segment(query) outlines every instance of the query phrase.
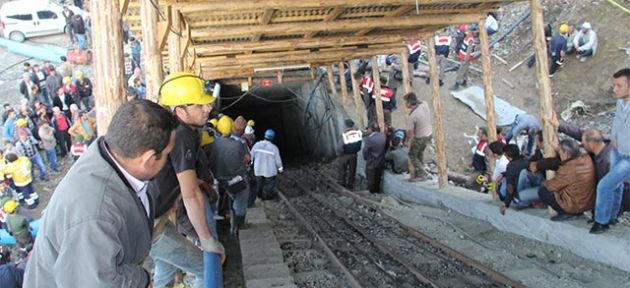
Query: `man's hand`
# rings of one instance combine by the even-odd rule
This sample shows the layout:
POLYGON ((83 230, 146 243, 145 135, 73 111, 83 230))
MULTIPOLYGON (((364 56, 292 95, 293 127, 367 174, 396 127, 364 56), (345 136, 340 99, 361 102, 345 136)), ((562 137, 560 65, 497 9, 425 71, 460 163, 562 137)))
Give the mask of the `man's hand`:
POLYGON ((501 215, 505 215, 507 208, 505 205, 506 204, 502 204, 500 207, 500 213, 501 215))
POLYGON ((558 119, 557 117, 557 113, 554 111, 553 110, 551 118, 549 120, 550 124, 557 130, 560 124, 558 119))
POLYGON ((211 237, 212 238, 206 239, 204 239, 200 240, 201 249, 206 252, 220 254, 221 256, 221 263, 225 263, 224 262, 226 258, 225 254, 225 250, 222 244, 218 241, 211 237))
POLYGON ((535 161, 529 163, 529 168, 528 170, 533 173, 534 173, 534 174, 538 172, 537 166, 535 161))

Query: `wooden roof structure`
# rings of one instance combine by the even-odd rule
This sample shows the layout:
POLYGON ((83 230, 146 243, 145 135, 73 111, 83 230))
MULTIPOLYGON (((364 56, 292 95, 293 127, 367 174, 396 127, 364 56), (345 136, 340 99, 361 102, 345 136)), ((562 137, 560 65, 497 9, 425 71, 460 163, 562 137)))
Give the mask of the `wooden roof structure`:
MULTIPOLYGON (((467 23, 478 23, 488 12, 496 9, 499 5, 516 1, 512 0, 378 0, 240 0, 235 1, 215 0, 160 0, 150 0, 154 8, 160 7, 158 27, 164 63, 168 67, 167 34, 173 32, 175 14, 180 18, 182 59, 187 62, 187 66, 209 79, 253 76, 256 69, 304 64, 314 66, 328 65, 351 59, 368 57, 379 54, 398 53, 405 47, 402 41, 421 38, 448 25, 467 23)), ((128 22, 131 31, 142 38, 142 27, 139 0, 121 0, 124 19, 128 22)))

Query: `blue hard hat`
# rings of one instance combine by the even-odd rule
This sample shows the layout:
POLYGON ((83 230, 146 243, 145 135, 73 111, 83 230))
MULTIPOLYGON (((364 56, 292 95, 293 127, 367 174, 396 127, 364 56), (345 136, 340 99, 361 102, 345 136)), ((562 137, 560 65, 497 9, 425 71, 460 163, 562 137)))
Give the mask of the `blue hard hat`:
POLYGON ((395 135, 395 139, 396 138, 404 139, 405 135, 405 132, 401 130, 397 130, 399 131, 396 131, 394 135, 395 135))
POLYGON ((264 134, 264 137, 270 139, 274 139, 275 137, 275 131, 272 129, 267 129, 264 134))

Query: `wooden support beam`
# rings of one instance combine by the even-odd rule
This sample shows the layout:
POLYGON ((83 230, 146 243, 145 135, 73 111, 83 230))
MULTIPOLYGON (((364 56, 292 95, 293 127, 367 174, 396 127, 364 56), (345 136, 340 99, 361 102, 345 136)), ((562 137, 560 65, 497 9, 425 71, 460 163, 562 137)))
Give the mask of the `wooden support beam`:
POLYGON ((330 88, 332 94, 337 94, 336 86, 335 84, 333 72, 332 68, 334 67, 330 66, 327 66, 326 68, 327 76, 330 88))
POLYGON ((119 0, 119 4, 121 15, 123 15, 124 16, 127 12, 129 5, 130 0, 119 0))
MULTIPOLYGON (((438 183, 440 188, 445 188, 448 184, 448 177, 446 153, 446 142, 444 134, 444 129, 442 123, 442 113, 440 91, 439 80, 438 82, 439 76, 437 62, 435 49, 427 49, 429 58, 430 77, 434 80, 431 83, 432 96, 433 110, 433 124, 437 158, 438 178, 438 183)), ((429 37, 429 47, 434 47, 435 45, 433 37, 429 37)))
POLYGON ((364 115, 363 111, 362 106, 360 95, 360 87, 358 81, 353 77, 357 73, 357 69, 353 62, 355 61, 350 61, 349 63, 351 74, 351 78, 353 93, 354 102, 355 108, 356 118, 361 128, 365 128, 366 124, 364 119, 364 115))
MULTIPOLYGON (((373 0, 357 0, 350 2, 346 0, 332 0, 310 1, 282 0, 251 0, 229 1, 214 1, 192 2, 180 2, 177 0, 166 0, 162 2, 174 5, 184 12, 194 12, 206 10, 213 11, 237 12, 251 10, 253 6, 259 9, 292 9, 319 8, 339 6, 356 7, 365 6, 369 6, 377 4, 382 5, 416 5, 416 3, 423 4, 437 2, 433 0, 380 0, 376 2, 373 0)), ((501 3, 514 2, 514 0, 440 0, 439 4, 455 3, 459 4, 474 3, 501 3)), ((515 0, 519 2, 524 0, 515 0)))
POLYGON ((163 79, 161 52, 159 45, 159 35, 157 30, 158 24, 158 12, 153 5, 159 0, 140 0, 140 13, 142 18, 143 44, 142 55, 144 59, 144 66, 146 90, 146 99, 157 101, 159 89, 162 83, 163 79))
MULTIPOLYGON (((493 86, 489 44, 489 38, 487 33, 487 29, 479 29, 481 52, 482 67, 483 73, 484 94, 486 110, 487 132, 488 138, 490 143, 497 140, 496 120, 495 111, 493 86)), ((491 155, 487 155, 489 158, 489 171, 493 171, 495 160, 491 155)), ((493 200, 499 199, 496 189, 492 191, 493 200)), ((486 27, 486 20, 484 19, 479 22, 479 27, 486 27)))
POLYGON ((321 22, 314 26, 311 22, 297 23, 288 23, 274 24, 262 26, 239 26, 217 27, 199 29, 195 29, 192 33, 193 38, 215 38, 242 37, 245 35, 268 34, 297 34, 320 31, 343 31, 361 29, 387 27, 410 28, 415 27, 437 25, 448 25, 477 22, 486 16, 482 14, 454 14, 450 15, 433 15, 375 18, 342 20, 327 22, 321 22))
POLYGON ((179 11, 175 11, 171 16, 172 30, 169 34, 168 39, 168 50, 169 68, 169 72, 172 73, 183 71, 184 67, 182 63, 181 52, 181 47, 180 43, 183 39, 181 37, 181 20, 179 11))
POLYGON ((381 86, 379 70, 377 63, 378 63, 376 55, 371 58, 373 79, 374 88, 373 95, 375 95, 375 101, 377 121, 379 127, 382 133, 386 133, 387 126, 385 128, 384 114, 382 101, 381 97, 381 86))
MULTIPOLYGON (((544 33, 544 29, 543 10, 542 6, 538 0, 530 0, 532 23, 532 28, 534 36, 534 47, 536 59, 536 70, 539 87, 540 105, 540 115, 543 128, 544 150, 545 157, 554 157, 556 153, 553 147, 553 143, 557 138, 554 127, 548 120, 552 118, 553 114, 553 103, 551 87, 551 82, 549 76, 549 72, 547 50, 544 33)), ((547 179, 553 178, 553 173, 547 172, 547 179)))
POLYGON ((278 83, 281 83, 279 84, 283 83, 283 72, 281 71, 277 71, 277 79, 278 83))
MULTIPOLYGON (((331 12, 324 18, 323 22, 328 22, 333 21, 339 17, 339 16, 345 12, 345 7, 341 6, 335 6, 337 7, 333 8, 331 12)), ((311 38, 315 36, 318 32, 319 31, 315 31, 313 32, 309 32, 304 35, 304 38, 311 38)))
MULTIPOLYGON (((403 89, 404 95, 408 94, 408 93, 412 92, 411 85, 412 78, 410 74, 410 69, 408 60, 409 56, 409 51, 407 47, 405 47, 400 50, 401 60, 401 66, 403 89)), ((405 123, 408 119, 408 110, 405 104, 404 109, 404 114, 403 112, 405 123)))
POLYGON ((159 47, 160 51, 164 50, 164 46, 165 47, 168 40, 168 35, 170 34, 170 30, 172 25, 172 9, 170 5, 169 6, 165 6, 166 10, 165 20, 161 21, 158 21, 157 34, 158 32, 158 39, 159 47))
POLYGON ((267 51, 297 49, 315 49, 325 47, 337 47, 355 45, 387 43, 401 43, 418 37, 418 32, 416 28, 411 30, 401 31, 394 33, 386 33, 367 36, 340 36, 320 37, 309 39, 276 40, 236 43, 231 43, 223 42, 211 44, 199 44, 194 46, 200 54, 208 56, 215 55, 222 55, 234 53, 242 53, 254 51, 267 51))
POLYGON ((95 73, 94 85, 95 105, 97 113, 96 118, 99 136, 105 135, 112 117, 120 106, 127 101, 126 96, 126 82, 124 78, 123 49, 123 35, 121 23, 120 2, 117 0, 99 0, 90 2, 91 16, 94 27, 108 27, 108 29, 94 29, 92 33, 93 46, 92 51, 96 60, 94 62, 94 75, 95 73))
POLYGON ((181 58, 186 58, 189 52, 188 50, 192 45, 191 29, 190 25, 186 25, 185 32, 182 36, 184 37, 180 43, 181 49, 180 47, 181 54, 181 58))
MULTIPOLYGON (((275 9, 266 9, 265 11, 259 20, 259 25, 268 25, 273 16, 275 9)), ((260 32, 259 34, 255 34, 252 38, 252 42, 254 42, 259 41, 262 36, 262 35, 260 32)))
POLYGON ((347 82, 345 72, 345 67, 344 62, 340 62, 338 65, 339 80, 341 88, 342 104, 342 105, 346 106, 346 100, 348 96, 348 94, 346 82, 347 82))
MULTIPOLYGON (((401 6, 396 9, 384 15, 384 17, 397 17, 405 14, 415 9, 415 6, 401 6)), ((373 30, 373 28, 366 28, 368 29, 363 29, 356 33, 357 36, 361 36, 367 34, 373 30)))

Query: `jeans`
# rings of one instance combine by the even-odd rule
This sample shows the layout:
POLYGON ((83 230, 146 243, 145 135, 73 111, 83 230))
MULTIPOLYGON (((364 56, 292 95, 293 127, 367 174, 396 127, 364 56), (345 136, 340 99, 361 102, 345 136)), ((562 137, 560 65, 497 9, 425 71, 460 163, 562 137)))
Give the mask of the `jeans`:
POLYGON ((584 50, 579 52, 580 57, 584 58, 585 57, 592 56, 593 54, 593 50, 591 49, 587 49, 589 50, 584 50))
POLYGON ((92 96, 88 96, 90 97, 80 97, 79 99, 80 101, 76 103, 78 106, 82 106, 82 109, 89 111, 91 107, 91 100, 92 96))
POLYGON ((526 169, 523 169, 519 175, 517 186, 517 192, 527 189, 541 186, 543 183, 545 179, 542 173, 538 173, 534 174, 530 172, 526 169))
POLYGON ((190 241, 176 231, 175 226, 169 221, 167 221, 162 232, 153 240, 150 255, 153 259, 155 267, 153 279, 153 287, 159 288, 168 286, 174 279, 177 269, 180 269, 185 272, 195 275, 193 283, 193 287, 198 288, 204 287, 204 279, 203 252, 190 241))
MULTIPOLYGON (((521 151, 521 154, 526 155, 530 155, 532 152, 535 144, 536 138, 535 140, 536 136, 534 133, 529 133, 528 131, 527 150, 528 151, 521 151)), ((511 127, 507 134, 505 138, 507 143, 511 143, 510 142, 513 137, 515 137, 519 135, 515 135, 515 130, 518 129, 517 126, 518 123, 516 119, 515 120, 511 125, 511 127)))
POLYGON ((595 208, 595 221, 600 224, 607 224, 612 220, 617 218, 621 206, 621 202, 623 194, 623 190, 624 180, 630 176, 630 156, 619 153, 617 149, 615 149, 611 152, 610 163, 610 170, 600 181, 597 186, 597 190, 595 208))
MULTIPOLYGON (((40 178, 41 180, 45 180, 46 178, 45 166, 43 162, 43 160, 40 154, 41 153, 36 153, 35 156, 34 156, 30 159, 34 165, 36 165, 40 172, 40 178)), ((34 169, 32 169, 32 173, 34 179, 35 178, 34 169)))
POLYGON ((343 186, 349 189, 353 189, 355 181, 356 170, 357 164, 357 154, 345 154, 338 157, 338 183, 343 186))
POLYGON ((239 192, 234 194, 229 192, 227 193, 230 198, 232 203, 231 206, 233 212, 234 210, 234 214, 238 216, 245 216, 246 214, 246 210, 248 205, 249 191, 249 185, 248 185, 244 189, 239 192))
POLYGON ((264 200, 269 200, 275 198, 275 180, 276 176, 271 177, 267 178, 262 176, 257 176, 257 192, 261 197, 264 200))
POLYGON ((46 152, 47 160, 49 163, 51 170, 56 172, 58 171, 57 164, 57 157, 55 148, 53 148, 49 150, 45 150, 46 152))
POLYGON ((502 202, 506 197, 507 195, 507 179, 504 177, 503 177, 499 191, 499 197, 502 202))
POLYGON ((85 50, 86 35, 84 34, 75 34, 79 47, 80 50, 85 50))
POLYGON ((551 207, 559 214, 566 214, 565 210, 561 207, 555 198, 554 194, 548 191, 544 185, 543 184, 538 191, 538 195, 541 200, 542 201, 546 204, 551 207))
POLYGON ((431 141, 431 136, 427 136, 429 137, 415 138, 413 139, 409 150, 409 158, 414 168, 415 172, 415 177, 424 176, 426 175, 426 171, 424 170, 424 166, 423 159, 424 151, 431 141))

